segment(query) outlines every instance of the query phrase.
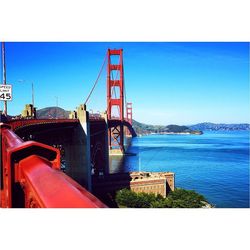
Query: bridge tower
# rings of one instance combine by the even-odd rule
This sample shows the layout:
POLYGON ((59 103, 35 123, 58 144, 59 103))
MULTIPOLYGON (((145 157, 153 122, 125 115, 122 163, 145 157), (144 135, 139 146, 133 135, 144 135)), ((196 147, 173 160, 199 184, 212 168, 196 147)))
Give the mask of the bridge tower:
POLYGON ((132 124, 132 103, 127 103, 126 110, 126 114, 127 120, 130 124, 131 126, 132 124))
MULTIPOLYGON (((131 103, 126 103, 126 120, 132 127, 132 103, 130 102, 131 103)), ((126 130, 126 136, 129 137, 131 136, 129 135, 131 135, 129 130, 126 126, 125 132, 126 130)))
POLYGON ((108 49, 108 53, 107 76, 107 114, 108 120, 116 119, 120 121, 119 125, 109 128, 109 134, 108 139, 110 152, 114 154, 124 154, 124 130, 123 126, 124 116, 124 85, 123 62, 123 49, 114 50, 108 49), (116 58, 115 63, 112 61, 116 58), (118 58, 118 63, 116 62, 118 58))

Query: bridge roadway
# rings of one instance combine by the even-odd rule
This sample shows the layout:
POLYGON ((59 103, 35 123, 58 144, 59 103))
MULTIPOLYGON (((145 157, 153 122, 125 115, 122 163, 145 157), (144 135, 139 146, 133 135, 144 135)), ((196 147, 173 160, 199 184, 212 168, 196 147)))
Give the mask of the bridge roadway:
MULTIPOLYGON (((12 130, 16 132, 19 130, 23 130, 23 131, 27 130, 31 132, 40 129, 47 130, 51 130, 49 129, 55 130, 61 128, 72 128, 78 124, 79 124, 79 119, 18 119, 16 120, 10 120, 8 123, 11 127, 12 130)), ((129 122, 125 120, 122 122, 118 119, 111 119, 109 120, 108 121, 108 126, 109 128, 120 125, 121 123, 128 128, 130 132, 133 137, 137 135, 129 122)), ((101 124, 105 123, 105 119, 100 117, 96 118, 97 117, 90 117, 89 120, 91 125, 93 126, 97 126, 101 124)))

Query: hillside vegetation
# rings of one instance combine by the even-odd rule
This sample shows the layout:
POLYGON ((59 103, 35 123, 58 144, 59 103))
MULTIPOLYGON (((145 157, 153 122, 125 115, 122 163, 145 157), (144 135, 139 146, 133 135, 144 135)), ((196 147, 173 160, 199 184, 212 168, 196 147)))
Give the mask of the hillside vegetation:
POLYGON ((133 120, 133 126, 137 134, 141 134, 160 133, 194 133, 201 134, 201 131, 191 129, 188 127, 187 126, 171 125, 164 126, 160 125, 150 125, 142 123, 136 122, 138 121, 133 120))
POLYGON ((115 199, 119 207, 124 208, 193 208, 212 207, 207 201, 204 196, 201 195, 192 190, 187 190, 179 188, 178 187, 175 191, 171 191, 165 199, 160 195, 151 194, 145 193, 136 193, 132 191, 127 189, 123 189, 117 192, 115 199))

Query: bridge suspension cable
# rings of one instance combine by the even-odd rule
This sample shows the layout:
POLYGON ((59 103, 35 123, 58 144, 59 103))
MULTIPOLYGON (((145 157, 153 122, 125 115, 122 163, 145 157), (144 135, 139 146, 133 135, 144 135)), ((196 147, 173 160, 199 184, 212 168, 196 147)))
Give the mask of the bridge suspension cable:
MULTIPOLYGON (((102 73, 108 57, 108 53, 106 53, 103 63, 99 72, 96 80, 84 103, 86 105, 90 98, 95 88, 96 87, 102 73)), ((111 75, 113 80, 114 80, 112 87, 112 91, 111 96, 115 96, 116 99, 117 97, 117 95, 115 87, 115 81, 116 81, 118 77, 118 72, 120 71, 117 71, 115 77, 114 76, 112 71, 111 70, 111 75)), ((125 104, 125 108, 127 105, 126 90, 125 83, 124 86, 124 90, 125 104)), ((107 109, 106 112, 109 108, 111 99, 108 103, 107 109)), ((117 107, 118 115, 120 111, 119 109, 118 105, 117 107)), ((121 62, 121 56, 119 59, 119 65, 121 62)), ((124 76, 124 73, 123 74, 124 76)))
POLYGON ((84 104, 86 105, 94 90, 98 82, 102 72, 107 60, 108 54, 106 53, 102 66, 100 70, 97 78, 87 98, 86 99, 84 104))

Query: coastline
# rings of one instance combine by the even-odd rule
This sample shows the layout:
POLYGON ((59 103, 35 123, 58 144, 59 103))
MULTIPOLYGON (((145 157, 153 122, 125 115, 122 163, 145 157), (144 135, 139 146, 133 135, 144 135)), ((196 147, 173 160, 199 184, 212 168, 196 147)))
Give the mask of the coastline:
POLYGON ((151 133, 139 134, 136 136, 142 137, 140 136, 153 135, 201 135, 204 133, 201 131, 197 132, 167 132, 151 133))

